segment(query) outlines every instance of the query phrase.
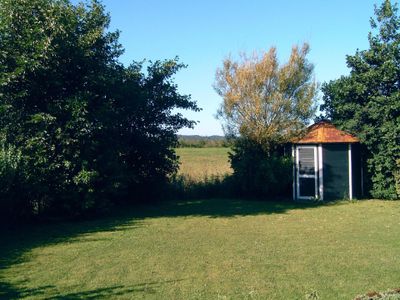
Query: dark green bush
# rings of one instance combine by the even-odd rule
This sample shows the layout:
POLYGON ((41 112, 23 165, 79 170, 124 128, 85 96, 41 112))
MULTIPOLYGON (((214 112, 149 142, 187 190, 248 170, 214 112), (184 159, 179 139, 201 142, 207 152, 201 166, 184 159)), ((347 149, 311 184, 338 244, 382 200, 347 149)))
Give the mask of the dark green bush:
POLYGON ((292 162, 291 157, 284 156, 283 151, 279 151, 281 147, 274 147, 274 149, 265 150, 261 145, 246 139, 237 139, 230 155, 231 164, 234 171, 233 176, 234 185, 237 193, 243 196, 268 197, 283 196, 288 196, 291 194, 292 174, 292 162))
POLYGON ((396 168, 394 172, 395 184, 397 196, 400 200, 400 159, 397 159, 396 162, 396 168))
POLYGON ((0 219, 5 222, 21 218, 23 219, 29 217, 35 209, 35 208, 29 196, 26 192, 26 185, 27 181, 24 163, 21 153, 15 146, 7 145, 3 140, 0 143, 0 219))

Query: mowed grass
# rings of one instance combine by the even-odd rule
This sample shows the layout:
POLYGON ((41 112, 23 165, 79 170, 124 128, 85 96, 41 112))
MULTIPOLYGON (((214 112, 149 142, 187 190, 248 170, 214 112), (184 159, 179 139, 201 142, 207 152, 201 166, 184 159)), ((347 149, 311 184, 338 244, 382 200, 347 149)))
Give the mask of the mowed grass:
POLYGON ((179 157, 180 165, 179 174, 187 176, 195 180, 202 180, 207 177, 218 176, 222 176, 226 174, 231 174, 232 172, 228 158, 228 153, 230 149, 226 148, 218 147, 220 148, 177 148, 176 152, 179 157))
POLYGON ((45 225, 2 233, 0 247, 0 298, 13 299, 97 299, 101 298, 122 299, 305 299, 307 293, 317 291, 321 299, 352 299, 358 294, 368 291, 400 287, 400 202, 376 201, 345 202, 333 205, 312 206, 304 204, 252 201, 209 199, 190 202, 174 202, 159 204, 148 207, 125 209, 115 215, 99 220, 51 225, 45 225))

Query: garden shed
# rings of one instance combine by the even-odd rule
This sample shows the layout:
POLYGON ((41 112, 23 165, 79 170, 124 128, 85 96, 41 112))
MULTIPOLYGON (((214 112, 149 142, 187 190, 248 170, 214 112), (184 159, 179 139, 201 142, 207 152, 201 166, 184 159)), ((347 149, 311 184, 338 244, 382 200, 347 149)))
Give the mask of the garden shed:
POLYGON ((359 138, 338 129, 328 121, 320 121, 310 126, 303 137, 293 142, 292 146, 293 168, 293 200, 309 200, 318 199, 322 200, 347 199, 351 199, 361 197, 363 193, 363 173, 361 161, 359 138))

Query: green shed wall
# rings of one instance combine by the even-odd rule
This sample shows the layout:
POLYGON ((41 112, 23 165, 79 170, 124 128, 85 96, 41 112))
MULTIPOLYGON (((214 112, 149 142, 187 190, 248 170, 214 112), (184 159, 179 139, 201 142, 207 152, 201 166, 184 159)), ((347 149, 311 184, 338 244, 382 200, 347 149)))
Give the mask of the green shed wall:
POLYGON ((362 190, 361 186, 362 182, 361 175, 362 177, 361 168, 361 151, 360 144, 352 144, 351 148, 352 150, 352 168, 353 198, 362 198, 362 190))

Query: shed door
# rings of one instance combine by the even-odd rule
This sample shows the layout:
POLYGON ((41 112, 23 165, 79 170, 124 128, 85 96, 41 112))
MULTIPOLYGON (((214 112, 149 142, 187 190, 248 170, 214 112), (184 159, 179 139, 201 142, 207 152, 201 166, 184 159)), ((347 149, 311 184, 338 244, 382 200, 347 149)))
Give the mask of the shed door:
POLYGON ((297 146, 297 162, 297 198, 302 199, 309 199, 317 197, 317 146, 297 146))

